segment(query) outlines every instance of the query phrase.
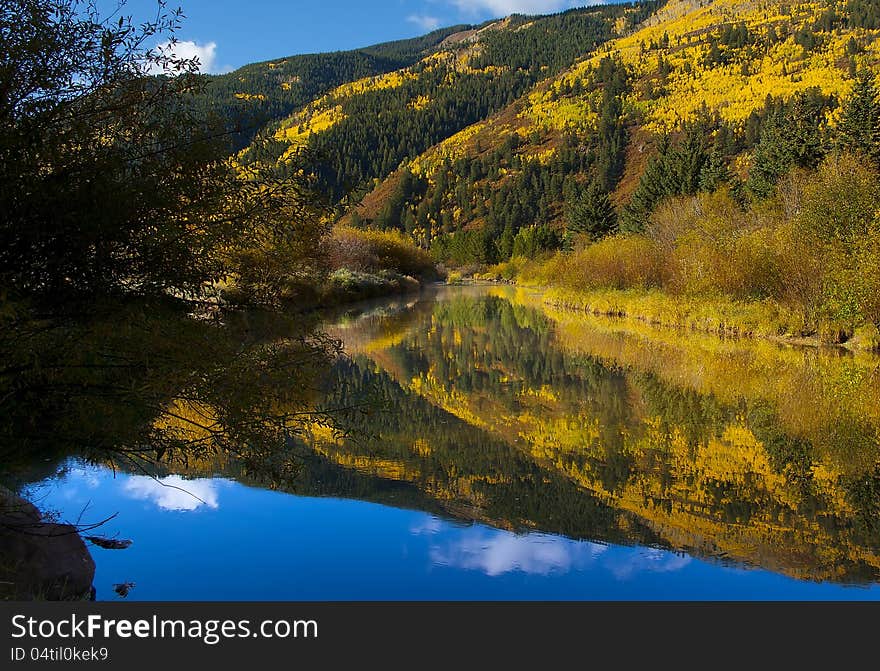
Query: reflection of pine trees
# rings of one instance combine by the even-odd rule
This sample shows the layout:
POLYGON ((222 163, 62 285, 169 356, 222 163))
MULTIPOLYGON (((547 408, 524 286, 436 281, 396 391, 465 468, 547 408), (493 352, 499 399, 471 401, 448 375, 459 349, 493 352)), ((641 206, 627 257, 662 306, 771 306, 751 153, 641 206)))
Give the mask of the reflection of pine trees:
POLYGON ((330 376, 330 387, 336 391, 329 405, 354 406, 372 398, 374 411, 362 416, 360 423, 348 426, 353 430, 353 439, 329 448, 331 457, 309 457, 306 462, 308 472, 291 483, 297 492, 341 495, 412 506, 433 512, 444 511, 460 515, 467 511, 478 518, 509 528, 532 527, 576 537, 616 542, 660 543, 654 534, 632 519, 623 531, 619 522, 621 513, 605 505, 567 479, 539 465, 515 447, 464 422, 417 395, 408 392, 384 372, 375 372, 365 359, 339 361, 330 376), (332 462, 333 456, 344 462, 342 455, 361 455, 368 463, 402 462, 414 479, 407 482, 396 481, 382 475, 341 469, 332 462))

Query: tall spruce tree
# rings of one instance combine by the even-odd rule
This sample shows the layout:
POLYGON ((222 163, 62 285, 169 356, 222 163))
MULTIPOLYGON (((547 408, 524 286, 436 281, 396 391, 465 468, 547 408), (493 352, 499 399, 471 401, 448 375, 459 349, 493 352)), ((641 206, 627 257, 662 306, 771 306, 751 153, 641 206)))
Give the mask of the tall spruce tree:
POLYGON ((860 154, 871 160, 880 168, 880 92, 877 87, 875 76, 870 70, 865 69, 858 73, 852 92, 845 105, 843 116, 839 129, 841 147, 860 154))
POLYGON ((710 164, 706 140, 708 129, 706 122, 699 122, 688 126, 683 139, 674 146, 667 137, 662 141, 657 155, 651 160, 642 176, 629 204, 623 210, 621 220, 621 228, 629 232, 638 232, 642 231, 655 207, 664 199, 672 196, 696 193, 702 189, 704 171, 710 164))
POLYGON ((594 241, 612 233, 617 230, 617 214, 608 194, 595 182, 590 184, 568 208, 567 215, 568 231, 572 233, 584 234, 594 241))
POLYGON ((700 175, 699 185, 701 191, 711 192, 715 191, 725 184, 729 184, 734 181, 733 176, 727 165, 724 149, 716 142, 709 153, 703 166, 700 175))
POLYGON ((748 186, 751 193, 758 198, 764 198, 773 193, 777 180, 794 167, 815 168, 827 152, 826 139, 826 113, 834 101, 824 96, 820 90, 814 88, 797 94, 787 103, 768 102, 768 111, 762 127, 760 138, 755 150, 753 165, 749 175, 748 186))

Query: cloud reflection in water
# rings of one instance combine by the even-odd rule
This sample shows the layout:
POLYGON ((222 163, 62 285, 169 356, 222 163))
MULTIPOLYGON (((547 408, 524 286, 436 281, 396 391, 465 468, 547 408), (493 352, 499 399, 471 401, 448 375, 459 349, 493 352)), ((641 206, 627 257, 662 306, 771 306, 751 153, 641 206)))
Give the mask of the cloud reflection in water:
POLYGON ((494 576, 516 571, 537 575, 548 575, 552 573, 566 573, 590 563, 606 551, 606 546, 587 542, 579 542, 538 533, 519 535, 507 532, 474 527, 462 530, 458 538, 444 545, 432 545, 430 549, 430 560, 436 565, 475 570, 494 576))
POLYGON ((155 479, 147 476, 131 476, 123 483, 122 488, 125 494, 130 498, 149 501, 153 503, 162 510, 177 511, 194 511, 204 506, 211 509, 219 508, 217 485, 217 480, 203 479, 186 480, 178 475, 172 475, 167 477, 155 479))
POLYGON ((479 527, 457 528, 446 526, 441 530, 437 522, 427 523, 411 528, 412 534, 429 535, 438 539, 429 547, 429 559, 436 566, 479 571, 491 577, 513 572, 544 576, 582 570, 591 566, 608 571, 618 581, 625 582, 640 574, 673 572, 684 568, 691 562, 690 558, 658 549, 631 547, 611 549, 606 545, 539 533, 518 534, 479 527), (454 538, 448 538, 453 528, 454 538))

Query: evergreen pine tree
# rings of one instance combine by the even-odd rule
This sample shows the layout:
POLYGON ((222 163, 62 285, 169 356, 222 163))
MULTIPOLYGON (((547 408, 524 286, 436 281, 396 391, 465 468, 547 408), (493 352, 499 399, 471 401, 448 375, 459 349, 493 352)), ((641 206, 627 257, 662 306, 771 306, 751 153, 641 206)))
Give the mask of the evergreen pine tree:
POLYGON ((623 210, 621 220, 621 229, 630 232, 641 232, 654 208, 663 200, 671 196, 692 194, 704 188, 704 183, 710 176, 703 177, 704 170, 709 163, 709 155, 706 148, 705 137, 708 131, 707 121, 692 124, 686 130, 684 139, 677 145, 673 146, 666 137, 662 142, 657 155, 652 158, 642 176, 629 204, 623 210))
POLYGON ((501 235, 496 242, 496 247, 499 259, 504 260, 508 259, 512 256, 514 247, 515 232, 510 224, 505 226, 505 227, 501 235))
POLYGON ((852 93, 846 103, 842 120, 839 127, 840 145, 844 148, 858 153, 872 160, 876 165, 880 166, 880 96, 873 73, 866 69, 858 73, 852 93))
POLYGON ((786 105, 771 105, 761 130, 760 139, 755 150, 753 165, 749 173, 748 187, 752 194, 760 198, 769 196, 773 192, 777 179, 794 167, 814 168, 826 153, 825 138, 826 112, 830 102, 817 90, 808 90, 798 94, 786 105))
POLYGON ((723 150, 716 144, 708 155, 701 169, 699 180, 699 188, 701 191, 714 192, 724 184, 732 182, 732 175, 726 163, 723 150))
POLYGON ((567 215, 568 230, 573 233, 585 234, 592 240, 597 240, 616 231, 617 227, 617 214, 608 194, 595 182, 590 184, 568 208, 567 215))

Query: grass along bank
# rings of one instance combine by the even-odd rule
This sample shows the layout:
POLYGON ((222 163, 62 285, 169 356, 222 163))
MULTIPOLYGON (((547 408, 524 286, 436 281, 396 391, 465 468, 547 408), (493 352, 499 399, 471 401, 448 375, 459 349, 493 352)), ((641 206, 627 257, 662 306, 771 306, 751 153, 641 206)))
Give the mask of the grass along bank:
POLYGON ((682 329, 724 336, 764 338, 805 345, 838 344, 854 349, 880 351, 880 332, 874 324, 865 324, 853 329, 852 335, 841 342, 803 331, 804 317, 802 313, 769 299, 748 301, 734 300, 724 296, 683 297, 674 295, 657 288, 647 289, 641 288, 619 289, 609 288, 587 289, 575 289, 553 285, 553 281, 543 282, 536 281, 534 275, 546 269, 538 261, 520 265, 524 274, 511 276, 509 268, 517 265, 515 260, 489 269, 486 273, 475 275, 476 279, 495 282, 511 283, 543 289, 542 300, 548 306, 600 316, 637 320, 659 328, 682 329))

